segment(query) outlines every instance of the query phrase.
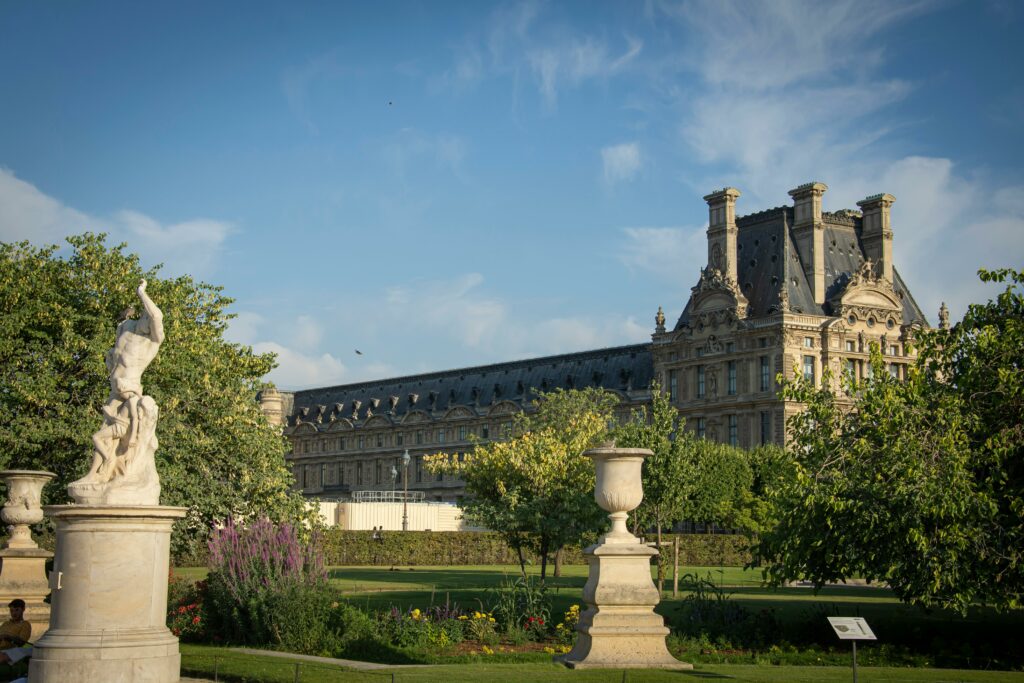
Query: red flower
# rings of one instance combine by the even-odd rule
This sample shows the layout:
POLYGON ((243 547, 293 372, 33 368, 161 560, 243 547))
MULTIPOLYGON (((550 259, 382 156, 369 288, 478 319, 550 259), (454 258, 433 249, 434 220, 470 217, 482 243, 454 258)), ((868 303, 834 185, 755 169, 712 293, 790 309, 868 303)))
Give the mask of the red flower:
POLYGON ((200 618, 199 616, 195 616, 192 621, 192 622, 194 625, 198 625, 200 622, 200 618))

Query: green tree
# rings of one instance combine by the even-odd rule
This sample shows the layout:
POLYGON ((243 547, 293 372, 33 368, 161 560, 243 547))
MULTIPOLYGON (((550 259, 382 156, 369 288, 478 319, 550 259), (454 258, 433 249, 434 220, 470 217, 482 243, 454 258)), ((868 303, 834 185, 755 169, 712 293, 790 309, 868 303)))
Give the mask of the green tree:
POLYGON ((644 460, 642 477, 644 498, 640 506, 631 514, 635 530, 655 528, 656 544, 659 551, 657 568, 659 591, 663 588, 665 573, 665 559, 661 553, 663 531, 681 520, 689 500, 695 492, 693 461, 689 452, 695 439, 682 429, 677 410, 672 405, 667 393, 662 392, 659 385, 653 384, 652 389, 652 403, 649 412, 645 406, 634 410, 630 420, 613 431, 617 447, 648 448, 654 453, 644 460))
POLYGON ((477 444, 462 462, 455 455, 442 453, 430 457, 426 460, 429 471, 454 473, 465 481, 465 511, 468 517, 481 525, 499 532, 519 555, 521 569, 525 575, 525 551, 532 551, 541 558, 541 579, 546 577, 548 557, 569 543, 578 542, 583 535, 601 528, 606 521, 605 514, 594 501, 595 474, 593 464, 581 453, 605 439, 618 398, 600 389, 589 388, 582 390, 559 390, 543 394, 534 403, 535 412, 517 414, 509 440, 477 444))
POLYGON ((983 281, 1011 283, 994 301, 970 306, 963 320, 951 329, 921 333, 919 361, 903 382, 889 377, 877 348, 872 350, 873 378, 856 383, 848 380, 843 390, 854 402, 851 410, 826 379, 818 389, 798 378, 784 385, 784 396, 807 407, 789 422, 795 477, 779 486, 771 497, 779 523, 762 537, 758 551, 769 564, 768 576, 776 582, 805 577, 818 585, 855 576, 887 582, 899 598, 909 603, 965 610, 971 603, 987 603, 1002 607, 1019 607, 1024 576, 1024 506, 1021 498, 1024 410, 1024 304, 1022 271, 980 272, 983 281))
POLYGON ((136 256, 126 252, 126 244, 108 248, 102 235, 88 234, 69 238, 70 254, 63 256, 56 246, 36 248, 27 243, 0 243, 0 425, 0 466, 52 470, 59 478, 44 491, 50 502, 66 502, 66 484, 84 474, 91 461, 91 435, 103 423, 99 411, 110 391, 103 356, 113 343, 119 312, 137 302, 135 290, 143 276, 148 282, 148 293, 163 311, 166 341, 143 377, 145 390, 159 405, 157 466, 163 486, 162 504, 188 506, 189 516, 175 528, 175 551, 180 553, 206 537, 212 522, 236 514, 294 518, 302 508, 301 500, 290 492, 291 476, 284 464, 285 441, 263 416, 255 400, 261 378, 275 365, 272 354, 254 354, 250 348, 227 342, 223 336, 230 316, 225 309, 232 302, 218 288, 186 278, 160 279, 156 268, 144 273, 136 256))

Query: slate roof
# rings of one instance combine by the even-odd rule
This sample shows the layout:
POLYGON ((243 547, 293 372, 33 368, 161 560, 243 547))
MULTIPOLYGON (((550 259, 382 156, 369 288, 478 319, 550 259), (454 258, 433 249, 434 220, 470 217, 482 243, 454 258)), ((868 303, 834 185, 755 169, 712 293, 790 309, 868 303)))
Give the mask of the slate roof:
MULTIPOLYGON (((748 300, 748 317, 770 316, 769 309, 777 303, 780 288, 785 282, 791 311, 817 315, 833 315, 826 300, 843 287, 864 260, 863 248, 860 242, 860 217, 854 212, 823 213, 825 257, 826 304, 816 304, 790 229, 793 219, 793 208, 784 206, 737 218, 737 284, 748 300)), ((894 289, 903 296, 903 324, 917 322, 927 326, 927 320, 894 267, 893 271, 894 289)), ((689 300, 675 326, 677 330, 689 323, 691 302, 689 300)))
POLYGON ((324 405, 329 415, 335 404, 344 404, 341 415, 350 416, 355 400, 361 403, 360 418, 375 398, 380 402, 373 410, 374 415, 388 415, 390 396, 398 396, 394 417, 398 419, 413 410, 444 411, 457 405, 485 407, 506 399, 520 404, 536 397, 536 392, 573 388, 600 387, 620 392, 647 389, 653 378, 653 362, 649 344, 638 344, 423 374, 292 392, 286 413, 293 416, 306 407, 311 417, 324 405), (418 397, 414 403, 410 399, 410 394, 418 397))

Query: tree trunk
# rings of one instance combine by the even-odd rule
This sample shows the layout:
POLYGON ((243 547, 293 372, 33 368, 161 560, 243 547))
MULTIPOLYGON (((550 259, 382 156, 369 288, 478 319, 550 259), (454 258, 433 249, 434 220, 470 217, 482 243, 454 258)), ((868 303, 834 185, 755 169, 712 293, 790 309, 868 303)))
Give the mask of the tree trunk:
POLYGON ((662 595, 664 587, 664 561, 662 553, 662 527, 660 519, 656 523, 656 531, 657 535, 656 546, 658 551, 657 570, 658 582, 659 600, 662 595))
POLYGON ((524 579, 526 578, 526 574, 525 565, 526 564, 522 546, 521 543, 517 542, 515 547, 518 555, 520 569, 524 579))
POLYGON ((564 548, 560 548, 555 552, 554 559, 554 571, 553 576, 557 578, 562 577, 562 568, 563 560, 564 548))
POLYGON ((545 580, 549 548, 549 542, 546 538, 542 537, 540 546, 541 566, 541 572, 540 577, 542 582, 545 580))

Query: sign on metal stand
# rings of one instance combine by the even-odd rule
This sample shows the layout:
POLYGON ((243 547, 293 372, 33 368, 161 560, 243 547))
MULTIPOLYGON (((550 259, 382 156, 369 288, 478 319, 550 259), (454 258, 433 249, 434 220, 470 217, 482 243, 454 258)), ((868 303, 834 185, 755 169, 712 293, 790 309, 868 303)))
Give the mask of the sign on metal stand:
POLYGON ((827 617, 828 621, 840 640, 850 640, 852 644, 853 674, 853 682, 857 683, 857 660, 856 641, 861 640, 875 640, 877 639, 864 618, 858 617, 827 617))

